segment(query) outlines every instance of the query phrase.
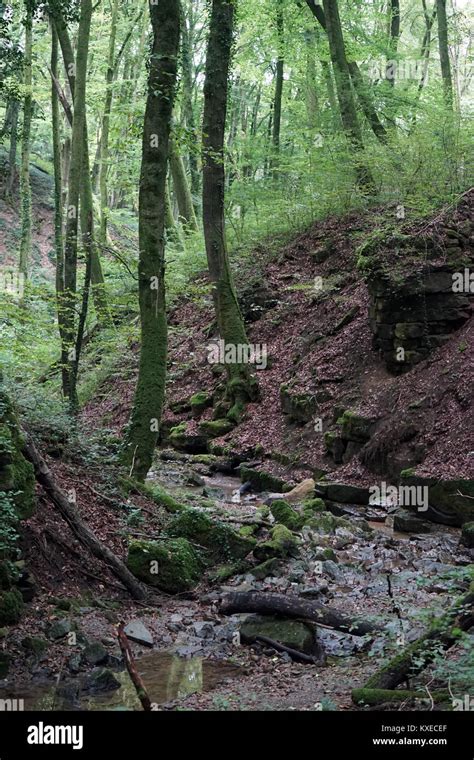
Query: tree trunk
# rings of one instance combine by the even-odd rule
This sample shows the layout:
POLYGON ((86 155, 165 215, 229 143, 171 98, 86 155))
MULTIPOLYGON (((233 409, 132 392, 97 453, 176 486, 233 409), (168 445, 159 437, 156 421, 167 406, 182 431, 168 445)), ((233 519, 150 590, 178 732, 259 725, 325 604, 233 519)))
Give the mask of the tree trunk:
POLYGON ((5 195, 6 198, 12 198, 16 175, 16 163, 18 140, 18 121, 20 106, 18 100, 13 101, 12 109, 10 133, 9 168, 9 172, 6 184, 5 195))
POLYGON ((132 574, 121 560, 103 544, 99 540, 82 519, 75 505, 71 502, 57 484, 43 457, 39 454, 33 441, 29 435, 25 435, 25 439, 23 451, 27 459, 32 463, 35 470, 36 479, 42 486, 70 527, 72 531, 81 544, 88 548, 93 555, 108 565, 114 574, 130 592, 135 599, 144 599, 146 595, 146 589, 132 574))
MULTIPOLYGON (((342 124, 350 145, 360 155, 364 149, 361 131, 357 115, 356 107, 351 86, 350 74, 346 56, 337 0, 324 0, 324 10, 331 57, 334 68, 337 92, 341 114, 342 124)), ((373 187, 373 180, 367 167, 359 159, 356 167, 359 183, 367 188, 373 187)))
POLYGON ((311 129, 315 129, 318 123, 319 113, 316 80, 316 43, 314 30, 305 30, 306 57, 306 80, 305 84, 306 92, 306 107, 308 126, 311 129))
POLYGON ((281 124, 282 102, 284 75, 284 18, 283 13, 282 0, 277 0, 277 13, 276 20, 278 44, 278 54, 276 66, 275 87, 275 91, 273 113, 272 143, 275 156, 279 153, 281 132, 281 124))
POLYGON ((423 670, 436 657, 440 649, 445 650, 449 648, 459 641, 459 631, 466 631, 474 625, 474 587, 466 595, 460 598, 444 617, 434 623, 428 632, 411 644, 398 655, 387 663, 369 679, 365 685, 365 689, 394 689, 400 684, 423 670))
POLYGON ((110 120, 112 108, 114 73, 115 50, 119 5, 119 0, 114 0, 112 7, 112 14, 106 78, 106 93, 102 125, 100 145, 100 168, 99 179, 100 201, 100 223, 99 242, 105 246, 107 242, 108 204, 107 175, 108 171, 109 149, 110 120))
POLYGON ((191 183, 191 192, 195 215, 196 217, 199 212, 199 203, 198 199, 200 188, 200 177, 198 165, 198 154, 196 147, 198 144, 198 131, 196 127, 196 119, 194 111, 193 98, 193 92, 194 88, 193 81, 193 61, 192 57, 194 30, 191 18, 183 20, 182 55, 183 106, 183 113, 185 120, 189 143, 188 157, 191 183))
POLYGON ((30 160, 31 127, 33 111, 32 82, 32 56, 33 34, 33 14, 31 2, 26 0, 25 39, 23 82, 25 90, 23 104, 23 115, 20 184, 21 234, 19 260, 19 271, 27 278, 31 255, 32 237, 32 210, 30 176, 29 166, 30 160))
MULTIPOLYGON (((248 342, 243 320, 237 299, 229 262, 225 232, 224 205, 225 172, 224 161, 224 142, 227 106, 228 80, 233 35, 234 3, 223 0, 213 0, 207 54, 204 93, 203 140, 203 219, 207 258, 211 280, 217 321, 220 335, 226 346, 246 346, 248 342)), ((256 382, 251 376, 248 363, 226 363, 228 378, 228 400, 232 406, 227 416, 233 421, 238 421, 246 403, 256 397, 256 382)))
POLYGON ((438 23, 438 31, 439 51, 445 103, 449 110, 453 110, 453 91, 448 42, 448 28, 446 10, 446 0, 436 0, 436 4, 438 23))
POLYGON ((400 35, 400 5, 399 0, 389 0, 389 36, 388 51, 389 51, 386 69, 386 80, 392 87, 395 85, 396 71, 396 58, 398 47, 398 43, 400 35))
POLYGON ((150 67, 143 137, 139 208, 139 293, 141 324, 141 344, 139 373, 130 426, 127 434, 125 456, 131 467, 131 476, 144 481, 150 467, 157 440, 165 392, 167 349, 167 328, 165 294, 165 245, 166 187, 172 114, 175 96, 181 20, 179 0, 160 0, 158 7, 150 1, 150 13, 154 36, 150 67))
POLYGON ((225 595, 220 602, 219 611, 227 615, 246 612, 274 615, 279 615, 289 618, 296 618, 313 622, 328 627, 360 636, 376 632, 381 629, 377 625, 364 621, 353 619, 341 612, 327 607, 319 602, 305 600, 298 597, 273 593, 253 592, 232 592, 225 595))
POLYGON ((194 210, 191 192, 189 187, 184 164, 174 137, 170 138, 170 166, 174 189, 178 205, 179 215, 185 232, 189 233, 198 231, 198 224, 194 210))

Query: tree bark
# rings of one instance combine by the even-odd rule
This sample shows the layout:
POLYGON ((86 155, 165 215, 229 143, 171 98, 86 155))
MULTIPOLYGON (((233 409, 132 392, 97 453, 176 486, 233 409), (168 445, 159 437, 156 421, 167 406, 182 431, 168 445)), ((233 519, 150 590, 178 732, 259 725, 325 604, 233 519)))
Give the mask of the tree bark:
POLYGON ((438 24, 438 30, 439 52, 445 104, 449 110, 453 110, 453 90, 450 61, 449 57, 448 34, 448 27, 446 9, 446 0, 436 0, 436 4, 438 24))
POLYGON ((277 0, 277 5, 276 26, 277 30, 278 52, 276 65, 275 86, 275 91, 273 111, 272 143, 275 156, 279 153, 280 148, 281 126, 282 103, 284 74, 284 21, 282 0, 277 0))
MULTIPOLYGON (((237 299, 229 262, 225 230, 224 209, 225 176, 224 157, 224 142, 227 106, 228 81, 233 35, 234 3, 223 0, 213 0, 207 53, 204 92, 203 138, 203 221, 208 265, 213 288, 213 295, 219 332, 226 345, 246 346, 248 342, 243 320, 237 299)), ((231 407, 227 416, 234 422, 238 421, 246 403, 257 396, 257 382, 252 378, 248 363, 226 363, 228 378, 227 396, 231 407)))
POLYGON ((304 600, 297 597, 271 593, 253 592, 232 592, 224 596, 219 607, 220 612, 227 615, 244 612, 248 612, 272 615, 276 614, 289 618, 297 618, 310 621, 328 627, 360 636, 377 632, 381 628, 375 624, 350 618, 343 613, 325 606, 317 602, 304 600))
POLYGON ((6 198, 12 198, 16 175, 16 163, 18 140, 18 120, 20 107, 19 103, 16 99, 13 101, 12 110, 10 132, 9 166, 9 172, 6 184, 5 195, 6 198))
POLYGON ((390 86, 395 87, 396 70, 395 59, 397 54, 399 37, 400 37, 400 4, 399 0, 389 0, 389 35, 388 50, 389 52, 386 70, 386 80, 390 86))
POLYGON ((33 35, 33 10, 30 0, 25 0, 26 15, 25 20, 25 42, 23 76, 23 81, 25 92, 23 102, 23 117, 21 153, 20 188, 21 230, 19 261, 19 271, 27 278, 31 255, 32 239, 32 209, 30 175, 30 153, 31 129, 33 110, 32 81, 32 57, 33 35))
POLYGON ((158 6, 150 2, 150 13, 154 36, 150 67, 143 136, 139 207, 139 294, 141 325, 141 343, 139 373, 130 425, 126 438, 125 459, 131 466, 131 476, 143 481, 151 465, 154 450, 157 442, 165 391, 167 352, 167 327, 165 293, 165 245, 166 187, 172 114, 175 96, 181 20, 179 0, 161 0, 158 6))
POLYGON ((185 169, 175 138, 173 136, 170 140, 170 166, 174 189, 178 205, 179 215, 181 221, 185 232, 190 233, 198 231, 198 225, 194 209, 191 192, 189 187, 185 169))

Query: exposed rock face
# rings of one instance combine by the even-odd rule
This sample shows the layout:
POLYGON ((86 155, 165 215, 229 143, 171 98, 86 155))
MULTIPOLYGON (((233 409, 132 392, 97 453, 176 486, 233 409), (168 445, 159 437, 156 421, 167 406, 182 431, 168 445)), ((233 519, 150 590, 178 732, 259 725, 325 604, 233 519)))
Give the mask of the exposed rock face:
POLYGON ((456 222, 446 220, 442 223, 434 224, 429 232, 407 235, 398 233, 366 244, 359 261, 367 274, 366 280, 371 298, 370 316, 374 348, 379 350, 389 371, 398 374, 406 371, 426 357, 438 346, 445 342, 451 333, 461 327, 472 314, 474 303, 474 221, 468 204, 462 212, 468 216, 456 222))

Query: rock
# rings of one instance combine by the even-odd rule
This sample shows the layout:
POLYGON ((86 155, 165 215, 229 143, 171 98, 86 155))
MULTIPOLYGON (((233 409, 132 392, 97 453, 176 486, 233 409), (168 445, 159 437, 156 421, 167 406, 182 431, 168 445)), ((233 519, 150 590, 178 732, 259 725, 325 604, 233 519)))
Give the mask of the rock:
MULTIPOLYGON (((279 495, 286 490, 290 490, 287 483, 280 478, 262 470, 261 470, 240 465, 240 476, 243 483, 250 482, 253 490, 258 492, 265 491, 278 492, 279 495)), ((281 494, 276 497, 281 499, 281 494)))
POLYGON ((271 558, 262 563, 256 567, 252 568, 251 573, 256 580, 262 580, 269 576, 274 575, 276 570, 279 568, 280 564, 279 560, 276 558, 271 558))
POLYGON ((207 453, 208 449, 208 439, 204 434, 188 431, 187 424, 183 422, 171 429, 169 436, 169 443, 178 450, 193 454, 207 453))
POLYGON ((113 646, 117 643, 115 639, 111 637, 105 636, 103 637, 102 637, 101 641, 103 645, 109 647, 113 646))
POLYGON ((213 623, 206 621, 202 621, 193 623, 192 627, 196 636, 199 638, 209 639, 214 637, 215 627, 213 623))
POLYGON ((293 531, 297 531, 303 524, 303 517, 299 513, 292 509, 286 501, 279 499, 280 500, 273 501, 271 505, 271 512, 276 522, 284 525, 293 531))
POLYGON ((413 513, 408 510, 402 509, 398 509, 395 513, 387 518, 386 524, 392 523, 394 531, 410 533, 425 533, 430 531, 430 525, 420 519, 413 513))
POLYGON ((339 483, 329 483, 324 485, 326 486, 326 498, 331 501, 356 504, 368 505, 370 496, 368 488, 339 483))
POLYGON ((309 654, 315 653, 316 649, 315 644, 315 633, 314 628, 310 625, 299 621, 288 620, 266 616, 251 615, 245 619, 240 628, 241 637, 250 641, 254 640, 258 636, 264 636, 296 650, 309 654))
POLYGON ((90 693, 100 693, 113 691, 121 688, 121 684, 110 670, 105 668, 96 668, 82 681, 82 691, 90 693))
POLYGON ((427 488, 429 508, 423 515, 424 518, 441 524, 461 526, 466 522, 474 521, 474 479, 464 479, 442 480, 438 478, 426 478, 414 475, 409 471, 401 473, 400 482, 402 486, 427 488))
POLYGON ((7 625, 13 625, 19 622, 23 608, 23 599, 21 593, 16 589, 11 589, 6 591, 0 592, 0 626, 7 625))
POLYGON ((192 589, 200 580, 203 570, 203 563, 196 550, 186 538, 178 538, 160 542, 146 541, 134 541, 130 543, 127 560, 127 565, 131 572, 139 579, 168 593, 180 593, 192 589))
POLYGON ((337 557, 333 549, 326 547, 327 548, 322 548, 314 552, 312 556, 314 560, 323 562, 329 560, 336 562, 337 561, 337 557))
POLYGON ((149 630, 145 626, 142 621, 138 619, 134 619, 127 624, 124 628, 124 632, 129 639, 144 646, 153 647, 153 637, 149 630))
POLYGON ((317 514, 307 521, 307 526, 314 530, 315 530, 322 534, 335 533, 337 528, 349 528, 350 524, 343 518, 334 516, 331 512, 328 511, 317 514))
POLYGON ((315 395, 310 393, 298 393, 293 391, 289 385, 283 384, 280 388, 280 403, 282 412, 288 416, 291 420, 305 424, 313 419, 318 409, 318 404, 315 395))
POLYGON ((276 524, 271 532, 271 539, 264 542, 260 543, 254 548, 253 553, 256 559, 262 562, 273 557, 279 557, 296 556, 299 550, 298 546, 298 542, 296 538, 289 529, 282 525, 276 524))
POLYGON ((341 426, 341 436, 343 440, 364 443, 369 440, 373 432, 376 420, 372 418, 367 418, 348 410, 346 410, 338 422, 341 426))
POLYGON ((45 638, 30 636, 23 638, 21 644, 27 651, 31 652, 38 657, 41 657, 49 647, 49 643, 45 638))
POLYGON ((340 581, 344 580, 344 575, 341 571, 336 563, 332 560, 323 561, 322 566, 323 573, 327 575, 331 578, 336 581, 340 581))
POLYGON ((50 627, 48 633, 48 637, 53 640, 58 640, 66 637, 70 633, 74 630, 74 626, 72 622, 68 619, 64 619, 59 621, 54 622, 50 627))
POLYGON ((199 423, 199 430, 206 438, 211 439, 217 438, 225 435, 233 430, 234 424, 225 418, 224 419, 210 420, 199 423))
POLYGON ((285 501, 290 502, 302 502, 313 497, 315 490, 315 481, 312 479, 306 479, 285 494, 285 501))
POLYGON ((463 544, 469 548, 474 548, 474 522, 465 523, 462 527, 462 536, 461 540, 463 544))
POLYGON ((206 559, 212 563, 223 560, 242 559, 251 552, 256 543, 255 539, 241 536, 238 532, 223 523, 215 522, 207 515, 195 509, 187 509, 173 518, 168 527, 168 535, 173 536, 178 536, 193 542, 206 549, 206 559))
POLYGON ((89 664, 94 665, 98 665, 103 664, 107 661, 108 657, 108 653, 104 646, 101 642, 97 641, 90 641, 87 645, 83 653, 83 659, 89 664))
POLYGON ((189 402, 191 410, 194 416, 198 416, 208 407, 212 406, 213 400, 212 395, 204 391, 202 391, 195 394, 190 398, 189 402))
POLYGON ((68 659, 67 664, 68 668, 71 673, 75 674, 79 673, 81 668, 82 660, 81 654, 75 653, 68 659))

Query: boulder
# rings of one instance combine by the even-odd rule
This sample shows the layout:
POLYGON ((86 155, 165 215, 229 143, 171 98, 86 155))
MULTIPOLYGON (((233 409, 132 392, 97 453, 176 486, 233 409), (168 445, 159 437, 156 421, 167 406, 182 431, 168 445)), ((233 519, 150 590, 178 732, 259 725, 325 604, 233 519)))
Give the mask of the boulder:
POLYGON ((293 391, 289 385, 283 384, 280 388, 280 403, 282 411, 285 414, 293 421, 305 424, 311 421, 314 417, 318 409, 318 405, 315 394, 309 393, 300 393, 293 391))
POLYGON ((112 671, 105 668, 96 668, 89 674, 85 678, 82 683, 82 691, 90 693, 104 693, 116 690, 121 688, 121 683, 117 680, 112 671))
POLYGON ((328 483, 326 488, 326 498, 331 501, 356 504, 369 505, 369 489, 353 485, 338 483, 328 483))
POLYGON ((0 626, 7 625, 13 625, 19 622, 23 607, 23 600, 21 594, 18 590, 14 588, 6 591, 0 592, 0 626))
POLYGON ((208 437, 204 434, 193 431, 189 431, 187 424, 184 422, 170 429, 169 440, 170 445, 179 450, 187 453, 196 454, 207 453, 208 449, 208 437))
POLYGON ((315 492, 315 481, 312 479, 306 479, 285 494, 285 501, 290 502, 301 502, 312 497, 315 492))
POLYGON ((261 562, 273 558, 282 558, 290 556, 296 556, 299 550, 298 545, 298 540, 286 526, 278 524, 271 530, 271 539, 258 544, 253 551, 255 558, 261 562))
POLYGON ((194 509, 187 509, 172 519, 168 527, 167 531, 170 536, 179 536, 203 547, 206 551, 206 560, 212 563, 229 560, 242 559, 251 552, 255 545, 255 539, 243 536, 225 524, 214 521, 206 514, 194 509))
POLYGON ((463 544, 469 548, 474 548, 474 522, 465 523, 462 527, 462 535, 461 539, 463 544))
POLYGON ((430 531, 430 525, 415 516, 415 514, 405 509, 398 509, 395 513, 387 518, 387 523, 392 521, 393 529, 394 531, 410 533, 425 533, 430 531))
POLYGON ((196 550, 186 538, 177 538, 158 542, 154 541, 134 541, 130 543, 127 560, 127 565, 129 569, 137 578, 170 594, 185 592, 193 588, 200 580, 203 568, 203 564, 196 550))
POLYGON ((244 620, 241 626, 240 631, 242 639, 252 642, 259 636, 263 636, 271 639, 283 645, 307 654, 312 654, 316 652, 315 643, 315 630, 311 625, 295 620, 289 620, 267 616, 251 615, 244 620))
POLYGON ((125 635, 131 640, 144 646, 153 647, 153 637, 150 631, 146 627, 142 621, 138 619, 133 619, 124 628, 125 635))
POLYGON ((278 499, 280 500, 273 501, 271 505, 271 512, 276 522, 286 526, 288 528, 293 531, 299 530, 302 526, 305 518, 297 512, 284 500, 278 499))

